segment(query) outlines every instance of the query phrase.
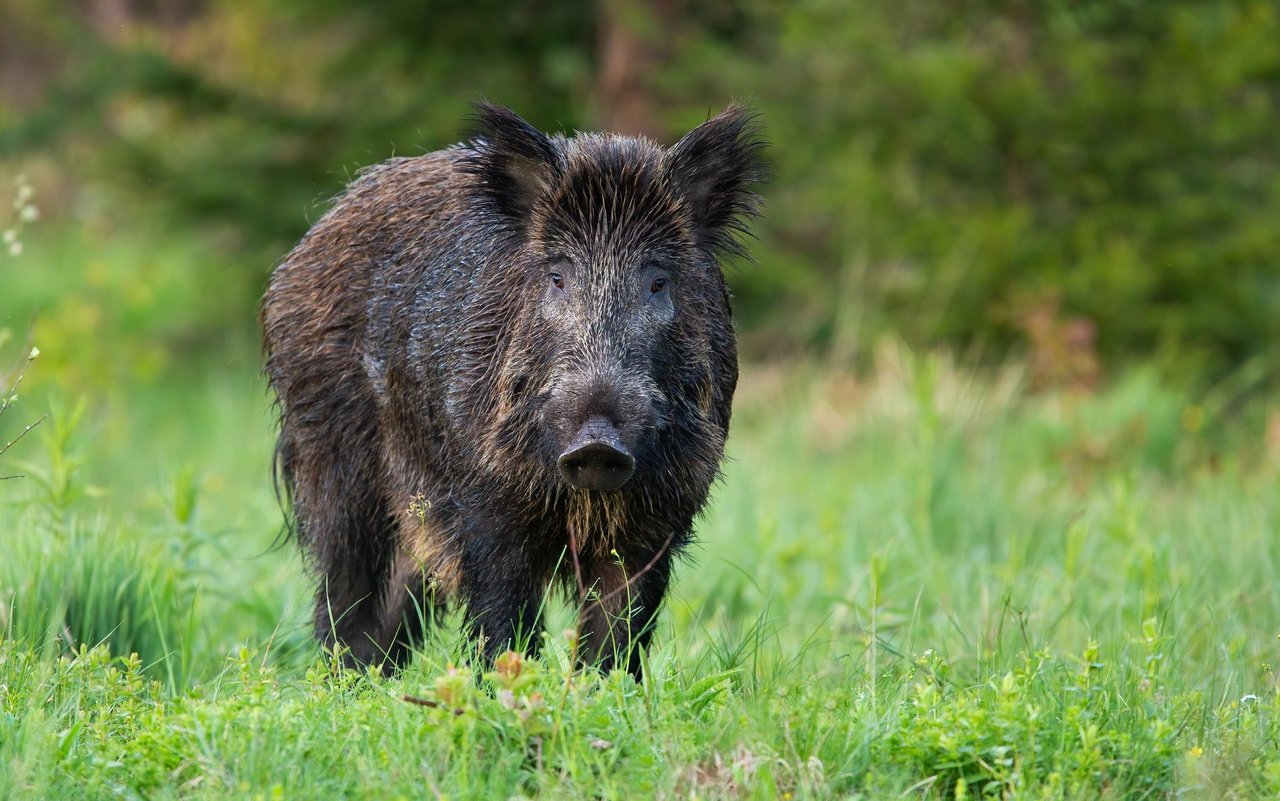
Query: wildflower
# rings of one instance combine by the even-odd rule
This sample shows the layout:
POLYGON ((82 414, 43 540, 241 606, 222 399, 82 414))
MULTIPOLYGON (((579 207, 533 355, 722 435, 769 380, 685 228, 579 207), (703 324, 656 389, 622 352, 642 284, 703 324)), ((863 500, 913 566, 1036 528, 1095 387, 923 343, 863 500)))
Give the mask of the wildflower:
POLYGON ((419 493, 411 497, 406 511, 409 516, 418 518, 419 522, 425 525, 425 521, 427 514, 431 508, 431 504, 430 500, 426 499, 424 494, 419 493))
POLYGON ((506 689, 498 691, 497 698, 501 706, 506 709, 514 711, 517 705, 517 701, 513 691, 506 689))
POLYGON ((464 700, 466 691, 470 681, 470 676, 464 671, 449 663, 445 672, 436 678, 436 690, 438 698, 446 705, 450 707, 460 707, 464 700))
POLYGON ((524 661, 521 654, 511 650, 508 651, 499 656, 495 661, 496 672, 500 678, 508 682, 514 681, 521 673, 524 667, 524 661))

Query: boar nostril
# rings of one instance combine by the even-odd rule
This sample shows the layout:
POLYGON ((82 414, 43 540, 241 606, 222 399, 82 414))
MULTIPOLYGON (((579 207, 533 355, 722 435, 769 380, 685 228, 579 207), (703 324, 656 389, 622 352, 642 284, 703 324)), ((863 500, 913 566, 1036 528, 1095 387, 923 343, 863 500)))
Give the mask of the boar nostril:
POLYGON ((630 478, 634 471, 634 458, 627 454, 622 453, 602 443, 593 443, 563 455, 558 460, 559 471, 566 481, 582 489, 601 490, 611 490, 620 488, 630 478))
POLYGON ((597 490, 613 490, 619 488, 628 481, 634 472, 635 460, 621 440, 615 426, 600 418, 592 418, 581 429, 570 446, 558 459, 559 472, 567 482, 582 489, 597 490))

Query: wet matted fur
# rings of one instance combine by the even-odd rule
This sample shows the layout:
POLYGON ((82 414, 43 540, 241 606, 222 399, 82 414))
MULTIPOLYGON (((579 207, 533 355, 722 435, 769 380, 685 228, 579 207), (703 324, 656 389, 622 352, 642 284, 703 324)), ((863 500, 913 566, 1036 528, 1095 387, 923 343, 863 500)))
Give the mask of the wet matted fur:
POLYGON ((282 413, 276 461, 302 547, 320 580, 315 617, 317 636, 327 645, 343 645, 351 663, 401 665, 437 605, 461 601, 489 659, 509 646, 536 648, 541 595, 558 576, 581 602, 582 658, 640 673, 639 647, 647 643, 677 555, 689 544, 692 526, 719 471, 737 376, 737 354, 722 260, 736 251, 759 202, 751 187, 761 178, 762 144, 753 114, 732 106, 666 149, 648 140, 607 134, 543 135, 509 110, 481 104, 473 141, 423 156, 390 160, 364 171, 274 271, 262 307, 268 374, 282 413), (634 459, 634 474, 617 490, 584 489, 567 482, 556 460, 588 421, 602 421, 634 459))

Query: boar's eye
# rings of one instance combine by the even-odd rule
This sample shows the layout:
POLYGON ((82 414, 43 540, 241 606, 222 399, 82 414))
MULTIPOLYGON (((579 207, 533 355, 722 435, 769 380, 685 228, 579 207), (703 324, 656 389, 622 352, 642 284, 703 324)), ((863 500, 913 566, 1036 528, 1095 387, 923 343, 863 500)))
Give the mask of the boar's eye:
POLYGON ((650 289, 651 294, 655 295, 663 292, 666 288, 668 280, 665 276, 660 276, 653 279, 650 289))
POLYGON ((559 290, 564 290, 564 283, 562 275, 557 272, 550 272, 549 278, 552 286, 559 290))

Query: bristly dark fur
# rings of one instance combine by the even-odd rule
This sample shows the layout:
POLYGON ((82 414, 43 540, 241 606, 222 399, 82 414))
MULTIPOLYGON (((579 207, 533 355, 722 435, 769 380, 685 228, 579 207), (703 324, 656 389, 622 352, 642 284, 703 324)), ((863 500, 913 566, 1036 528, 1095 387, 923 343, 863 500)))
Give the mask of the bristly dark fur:
POLYGON ((763 156, 766 145, 762 135, 757 113, 732 105, 718 116, 688 134, 670 150, 669 169, 672 175, 683 177, 684 193, 695 209, 694 216, 702 220, 698 234, 709 247, 721 254, 746 256, 742 238, 751 234, 749 224, 760 215, 760 198, 750 187, 766 180, 767 172, 763 156))
POLYGON ((606 667, 621 663, 639 677, 640 657, 668 584, 673 558, 683 550, 719 469, 737 376, 736 348, 721 257, 742 251, 741 238, 760 204, 750 187, 762 177, 762 144, 754 115, 733 106, 666 150, 647 140, 604 134, 546 136, 506 109, 481 105, 473 142, 416 158, 394 159, 365 171, 275 270, 262 306, 268 372, 282 412, 276 471, 305 553, 322 580, 316 602, 316 634, 328 645, 343 645, 352 663, 403 665, 435 607, 454 600, 467 605, 469 624, 490 658, 510 645, 536 648, 541 596, 553 579, 568 585, 581 602, 583 658, 606 667), (635 459, 634 475, 618 489, 581 489, 557 470, 557 457, 591 420, 605 420, 635 459))
POLYGON ((481 196, 516 230, 523 230, 539 196, 547 191, 562 175, 564 166, 560 154, 550 139, 508 109, 484 103, 476 104, 472 153, 462 159, 463 171, 476 176, 481 196))
POLYGON ((276 550, 286 545, 296 532, 296 523, 293 513, 293 485, 292 478, 285 474, 285 464, 287 460, 281 452, 282 443, 278 440, 273 452, 271 466, 272 488, 277 504, 281 510, 283 518, 281 526, 269 549, 276 550))

